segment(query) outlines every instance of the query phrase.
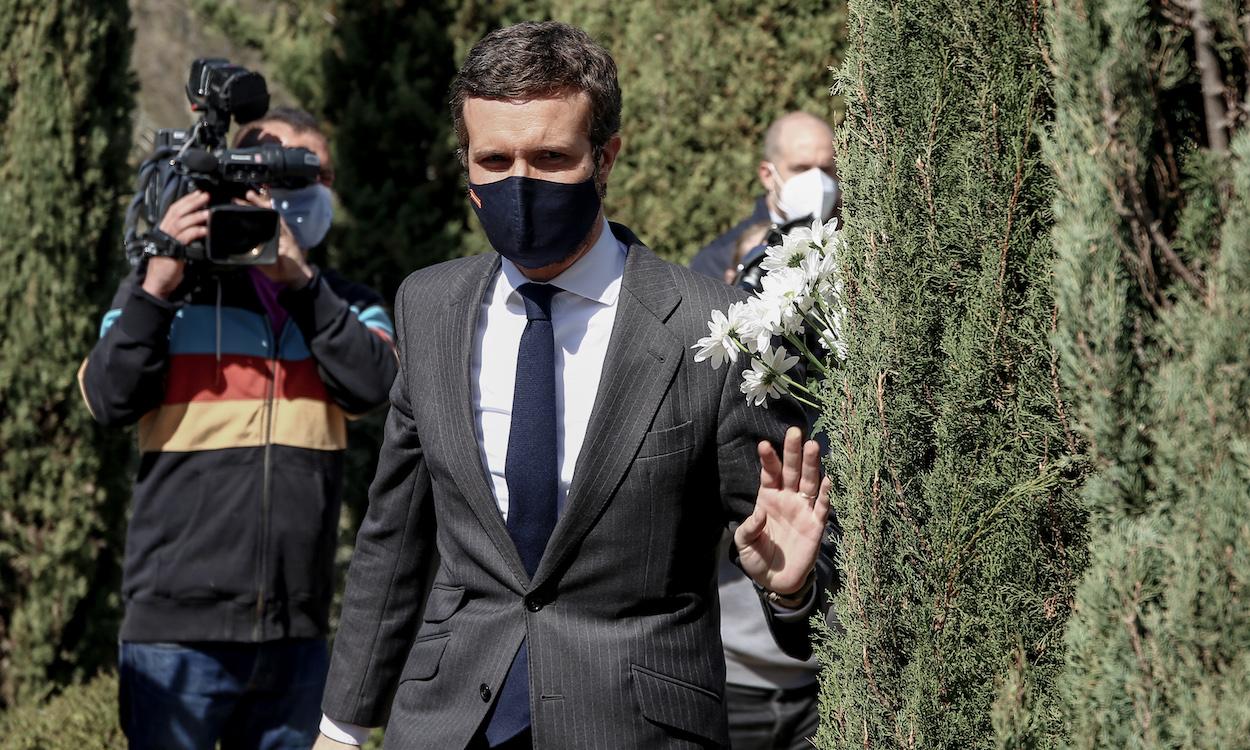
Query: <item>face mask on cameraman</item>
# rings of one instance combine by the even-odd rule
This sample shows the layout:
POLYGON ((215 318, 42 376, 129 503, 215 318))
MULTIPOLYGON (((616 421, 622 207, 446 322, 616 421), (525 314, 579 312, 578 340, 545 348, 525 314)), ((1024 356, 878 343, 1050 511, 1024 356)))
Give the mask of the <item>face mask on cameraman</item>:
POLYGON ((836 180, 819 168, 815 167, 794 175, 783 182, 775 165, 769 162, 775 186, 779 184, 781 189, 775 193, 777 207, 787 221, 807 217, 819 217, 823 223, 831 218, 839 195, 839 187, 836 180))
POLYGON ((273 188, 269 190, 273 208, 277 210, 290 229, 299 247, 305 252, 321 243, 325 238, 333 220, 333 205, 330 189, 323 184, 314 184, 296 189, 273 188))

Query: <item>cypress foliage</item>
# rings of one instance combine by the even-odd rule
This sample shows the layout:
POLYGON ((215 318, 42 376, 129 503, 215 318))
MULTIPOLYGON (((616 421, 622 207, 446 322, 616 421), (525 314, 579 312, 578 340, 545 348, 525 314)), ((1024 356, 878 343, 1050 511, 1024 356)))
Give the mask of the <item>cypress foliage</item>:
MULTIPOLYGON (((332 134, 336 174, 335 190, 341 205, 328 249, 328 263, 353 279, 377 289, 389 303, 403 279, 412 271, 460 255, 467 216, 446 101, 453 70, 452 42, 445 29, 452 18, 446 3, 414 4, 364 0, 344 0, 339 6, 332 42, 323 60, 326 105, 323 114, 332 134)), ((344 499, 349 512, 339 558, 344 576, 356 530, 366 510, 368 486, 373 477, 382 437, 383 410, 351 425, 344 499)))
POLYGON ((116 750, 127 745, 118 717, 117 700, 119 686, 116 673, 103 672, 84 684, 72 686, 44 703, 24 704, 13 710, 0 715, 0 736, 5 737, 5 750, 116 750))
POLYGON ((364 0, 346 0, 340 4, 332 44, 324 62, 325 116, 333 129, 337 177, 336 190, 346 214, 331 245, 331 262, 390 298, 408 272, 459 255, 457 238, 464 230, 465 203, 445 99, 454 71, 452 43, 446 31, 452 15, 445 3, 412 4, 364 0))
POLYGON ((1083 495, 1092 512, 1093 558, 1068 629, 1069 661, 1064 683, 1074 747, 1192 748, 1245 747, 1250 730, 1250 474, 1250 137, 1246 132, 1246 87, 1250 74, 1250 43, 1239 26, 1247 6, 1225 0, 1160 4, 1137 0, 1057 3, 1049 22, 1058 111, 1050 152, 1057 178, 1055 243, 1063 378, 1072 395, 1074 427, 1083 438, 1092 472, 1083 495))
POLYGON ((1049 342, 1055 312, 1050 290, 1049 204, 1053 183, 1036 136, 1052 108, 1040 47, 1041 19, 1035 3, 1022 0, 851 4, 848 49, 835 87, 847 97, 847 114, 838 136, 847 217, 840 254, 846 287, 848 360, 832 380, 828 413, 835 511, 843 528, 843 586, 834 603, 843 628, 824 634, 819 747, 985 748, 995 745, 995 719, 1007 747, 1056 746, 1063 738, 1055 682, 1062 663, 1062 628, 1083 559, 1083 517, 1076 493, 1075 438, 1067 429, 1049 342))
POLYGON ((48 679, 63 679, 115 658, 115 623, 108 610, 116 605, 115 560, 124 503, 116 487, 127 468, 93 424, 77 392, 76 371, 96 336, 99 317, 113 280, 109 270, 120 255, 120 200, 131 182, 125 159, 130 138, 129 15, 125 0, 84 3, 67 0, 11 0, 0 5, 0 239, 0 447, 0 704, 35 699, 48 690, 48 679))
POLYGON ((698 249, 749 214, 761 190, 755 176, 765 128, 777 116, 791 109, 804 109, 833 123, 840 113, 840 100, 829 97, 828 70, 838 62, 844 36, 845 0, 719 0, 696 3, 605 3, 600 0, 527 0, 518 7, 486 2, 468 2, 460 11, 456 46, 461 59, 475 40, 496 26, 519 21, 551 18, 580 26, 611 52, 618 66, 623 98, 622 136, 625 144, 610 184, 606 207, 611 218, 632 227, 654 249, 673 261, 688 261, 698 249))

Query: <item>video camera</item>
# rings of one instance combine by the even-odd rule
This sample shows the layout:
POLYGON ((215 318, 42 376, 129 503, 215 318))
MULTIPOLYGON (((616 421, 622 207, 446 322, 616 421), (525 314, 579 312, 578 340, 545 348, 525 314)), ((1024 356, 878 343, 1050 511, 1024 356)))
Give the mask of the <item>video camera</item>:
POLYGON ((260 118, 268 111, 269 96, 263 76, 220 58, 203 58, 193 61, 185 91, 193 110, 203 114, 191 129, 157 129, 154 153, 140 167, 136 193, 126 214, 125 251, 132 265, 138 265, 144 256, 168 256, 220 265, 265 265, 277 261, 278 212, 272 210, 233 202, 263 185, 285 188, 302 188, 318 179, 320 159, 310 150, 267 143, 248 148, 225 148, 226 134, 232 119, 242 125, 260 118), (156 230, 171 203, 195 190, 206 190, 209 195, 209 216, 207 236, 184 246, 156 230))
POLYGON ((796 227, 810 225, 812 217, 810 215, 779 224, 771 224, 762 243, 747 251, 741 259, 731 285, 749 293, 757 293, 763 290, 762 278, 768 272, 763 269, 762 264, 768 247, 781 244, 785 236, 796 227))

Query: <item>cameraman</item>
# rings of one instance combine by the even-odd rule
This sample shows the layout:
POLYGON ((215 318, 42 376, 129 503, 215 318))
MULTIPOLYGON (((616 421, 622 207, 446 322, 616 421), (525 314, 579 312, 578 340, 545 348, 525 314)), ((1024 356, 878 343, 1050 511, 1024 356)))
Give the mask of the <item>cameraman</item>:
MULTIPOLYGON (((308 262, 307 251, 323 242, 331 220, 331 163, 326 139, 310 114, 281 108, 244 127, 237 139, 242 146, 267 141, 307 148, 321 157, 320 182, 297 190, 251 191, 247 201, 281 214, 278 262, 268 266, 230 267, 151 256, 123 281, 101 326, 102 335, 79 372, 81 389, 91 414, 103 425, 138 424, 140 458, 126 543, 123 584, 124 616, 120 636, 120 719, 132 748, 308 748, 316 738, 319 704, 327 667, 326 637, 331 599, 348 415, 364 413, 384 402, 397 370, 392 324, 377 293, 308 262)), ((207 236, 208 193, 194 192, 174 201, 159 224, 161 230, 182 245, 207 236)))

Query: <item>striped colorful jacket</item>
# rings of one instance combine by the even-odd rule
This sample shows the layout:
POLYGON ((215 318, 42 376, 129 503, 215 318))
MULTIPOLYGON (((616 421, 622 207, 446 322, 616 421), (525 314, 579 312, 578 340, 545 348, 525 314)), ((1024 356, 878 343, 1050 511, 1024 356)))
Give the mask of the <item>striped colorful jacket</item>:
POLYGON ((101 337, 78 373, 83 396, 94 418, 105 426, 138 423, 140 458, 124 559, 122 640, 134 641, 264 641, 287 637, 316 637, 327 632, 339 514, 347 419, 384 403, 397 369, 391 321, 377 293, 324 270, 303 290, 284 289, 277 298, 288 319, 276 331, 247 269, 190 276, 170 302, 145 293, 136 274, 124 280, 102 322, 101 337))

